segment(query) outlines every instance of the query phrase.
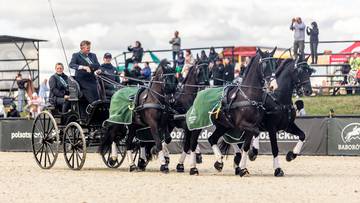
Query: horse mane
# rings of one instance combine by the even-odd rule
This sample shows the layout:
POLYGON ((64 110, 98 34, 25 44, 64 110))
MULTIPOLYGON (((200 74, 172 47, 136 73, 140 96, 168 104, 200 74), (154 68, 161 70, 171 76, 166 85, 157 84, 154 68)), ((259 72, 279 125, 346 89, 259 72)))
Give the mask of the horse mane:
POLYGON ((188 72, 186 76, 182 82, 182 84, 185 84, 190 76, 191 75, 192 75, 195 69, 195 65, 194 65, 190 67, 188 72))
POLYGON ((286 59, 284 60, 283 60, 277 69, 275 73, 275 77, 278 77, 285 68, 287 65, 289 63, 295 61, 292 59, 286 59))
POLYGON ((244 79, 246 77, 250 70, 250 68, 256 57, 257 59, 258 55, 255 55, 255 56, 251 58, 249 64, 246 66, 244 74, 244 79))

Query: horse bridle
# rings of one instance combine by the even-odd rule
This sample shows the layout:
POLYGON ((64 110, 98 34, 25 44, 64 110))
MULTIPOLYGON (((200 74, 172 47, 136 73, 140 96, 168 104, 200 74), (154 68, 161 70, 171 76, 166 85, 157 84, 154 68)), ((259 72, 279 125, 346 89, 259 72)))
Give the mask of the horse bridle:
MULTIPOLYGON (((296 90, 301 89, 301 87, 305 84, 310 82, 310 79, 309 79, 302 81, 300 79, 298 74, 296 78, 294 78, 294 75, 292 74, 293 80, 297 82, 294 83, 296 90)), ((294 69, 292 73, 297 72, 300 72, 297 70, 301 68, 303 71, 303 64, 307 64, 307 62, 305 61, 297 63, 296 63, 294 67, 294 69)))

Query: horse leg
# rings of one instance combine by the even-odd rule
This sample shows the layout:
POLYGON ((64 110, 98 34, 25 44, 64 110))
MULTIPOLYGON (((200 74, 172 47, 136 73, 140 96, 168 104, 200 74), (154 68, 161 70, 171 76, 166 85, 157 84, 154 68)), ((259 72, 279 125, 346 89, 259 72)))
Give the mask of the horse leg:
POLYGON ((235 175, 239 175, 240 171, 240 167, 239 166, 241 159, 241 153, 242 143, 238 143, 240 144, 231 144, 233 148, 234 152, 234 161, 233 166, 235 170, 235 175))
POLYGON ((245 137, 244 145, 243 150, 241 154, 241 160, 239 166, 240 164, 240 171, 239 173, 240 177, 249 176, 249 173, 246 167, 247 163, 246 164, 247 160, 248 152, 250 148, 252 137, 252 133, 250 133, 246 132, 245 137))
POLYGON ((201 130, 193 130, 195 131, 191 131, 190 136, 190 151, 191 149, 190 156, 190 175, 199 175, 198 169, 196 167, 196 148, 198 144, 198 138, 201 132, 201 130))
POLYGON ((196 155, 196 162, 197 164, 201 164, 202 162, 202 156, 200 148, 200 145, 198 144, 195 151, 196 155))
POLYGON ((140 149, 138 163, 138 167, 141 171, 145 171, 146 169, 146 167, 148 163, 148 161, 146 157, 146 144, 144 143, 140 143, 140 149))
POLYGON ((163 149, 162 142, 160 138, 160 134, 157 122, 153 120, 150 120, 148 123, 149 127, 150 125, 150 130, 152 135, 155 142, 156 150, 158 153, 159 161, 161 166, 160 167, 160 171, 164 173, 168 173, 169 171, 168 165, 166 163, 165 154, 163 149))
POLYGON ((213 133, 208 139, 209 142, 213 150, 214 154, 216 158, 216 162, 214 164, 215 169, 219 172, 221 172, 223 168, 223 156, 220 149, 219 148, 217 144, 220 137, 224 135, 228 130, 228 129, 218 126, 216 129, 213 133))
POLYGON ((191 132, 186 128, 184 130, 184 137, 183 146, 183 150, 179 159, 178 163, 176 167, 177 172, 184 172, 184 163, 187 155, 190 150, 190 137, 191 132))
POLYGON ((133 155, 133 140, 135 136, 136 131, 135 126, 131 125, 127 126, 129 127, 128 137, 127 137, 126 141, 127 157, 129 165, 129 172, 138 171, 138 167, 135 165, 133 155))
POLYGON ((257 157, 259 148, 259 140, 260 136, 258 135, 259 136, 254 136, 252 142, 252 148, 250 149, 248 154, 250 162, 251 161, 255 161, 257 157))
POLYGON ((272 150, 273 158, 273 167, 275 171, 274 172, 274 176, 279 177, 285 176, 284 175, 284 173, 280 166, 278 154, 279 152, 276 135, 276 130, 272 129, 274 130, 270 130, 269 133, 270 141, 272 150))
POLYGON ((293 121, 289 126, 286 132, 291 133, 291 134, 299 136, 299 140, 293 150, 294 151, 289 151, 286 156, 286 160, 289 162, 293 160, 299 155, 305 140, 305 134, 293 121))

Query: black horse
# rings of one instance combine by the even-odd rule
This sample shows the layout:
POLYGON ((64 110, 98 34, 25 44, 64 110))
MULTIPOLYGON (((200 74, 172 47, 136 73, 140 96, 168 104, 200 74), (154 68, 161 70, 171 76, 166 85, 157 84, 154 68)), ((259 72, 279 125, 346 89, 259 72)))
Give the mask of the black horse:
MULTIPOLYGON (((259 49, 256 55, 251 60, 249 65, 246 70, 244 79, 241 85, 237 84, 231 85, 225 88, 225 95, 222 101, 221 110, 217 116, 213 113, 212 120, 216 128, 216 129, 210 137, 209 141, 219 162, 217 162, 222 164, 222 155, 217 145, 219 138, 232 129, 238 129, 243 131, 245 139, 244 151, 247 152, 250 148, 250 146, 252 135, 259 133, 258 123, 262 120, 264 112, 263 108, 263 100, 265 92, 263 88, 265 84, 271 77, 274 66, 274 62, 272 57, 275 52, 276 48, 270 53, 268 52, 263 52, 259 49)), ((191 133, 191 164, 190 175, 196 175, 199 173, 196 167, 195 156, 195 149, 198 143, 197 142, 199 136, 200 130, 196 130, 191 133)), ((248 174, 246 167, 242 167, 242 174, 248 174)))
MULTIPOLYGON (((281 130, 299 136, 299 140, 293 151, 289 152, 287 156, 288 161, 294 160, 300 152, 305 139, 305 134, 294 122, 296 114, 292 101, 292 96, 295 89, 296 89, 298 95, 304 94, 308 96, 312 94, 312 90, 311 86, 310 77, 314 70, 310 68, 306 61, 297 62, 292 59, 288 59, 283 61, 277 69, 275 74, 277 87, 271 95, 270 92, 266 98, 265 105, 266 112, 262 122, 261 123, 261 131, 268 131, 270 139, 273 157, 274 157, 273 166, 275 171, 273 175, 278 177, 284 175, 284 173, 280 166, 278 158, 278 151, 279 153, 277 142, 276 133, 281 130)), ((258 138, 255 138, 252 150, 250 150, 249 156, 250 160, 255 160, 259 150, 254 146, 258 146, 258 138)))
MULTIPOLYGON (((171 107, 175 111, 173 115, 170 116, 171 120, 169 120, 168 124, 168 128, 166 129, 166 133, 170 133, 175 127, 180 128, 184 130, 184 145, 183 147, 184 151, 181 156, 177 168, 178 173, 184 171, 183 163, 185 159, 186 155, 190 148, 190 132, 186 124, 185 117, 187 110, 191 107, 196 96, 197 92, 209 85, 208 63, 204 63, 203 61, 197 61, 194 66, 190 67, 189 71, 187 75, 182 82, 178 87, 174 97, 175 101, 171 107)), ((152 147, 153 143, 147 143, 141 146, 140 155, 138 162, 138 166, 140 170, 144 171, 148 163, 149 159, 149 152, 152 150, 148 150, 152 147)), ((167 150, 166 145, 169 142, 163 142, 163 145, 167 150)), ((168 157, 166 153, 165 157, 169 162, 168 157)))
POLYGON ((135 165, 132 152, 133 152, 133 141, 137 130, 146 127, 150 127, 150 132, 155 142, 157 154, 158 153, 161 166, 159 170, 165 173, 169 172, 168 166, 166 163, 162 145, 162 140, 161 136, 165 134, 166 129, 162 126, 167 126, 167 122, 169 119, 171 102, 174 101, 173 96, 177 86, 177 80, 175 76, 175 69, 169 65, 168 60, 162 60, 156 70, 153 78, 150 82, 150 86, 139 91, 135 98, 135 106, 133 120, 132 124, 128 125, 116 124, 112 124, 108 129, 108 131, 104 137, 99 148, 100 153, 104 153, 111 145, 115 139, 122 139, 126 137, 127 158, 129 163, 130 171, 134 171, 138 170, 137 166, 135 165))

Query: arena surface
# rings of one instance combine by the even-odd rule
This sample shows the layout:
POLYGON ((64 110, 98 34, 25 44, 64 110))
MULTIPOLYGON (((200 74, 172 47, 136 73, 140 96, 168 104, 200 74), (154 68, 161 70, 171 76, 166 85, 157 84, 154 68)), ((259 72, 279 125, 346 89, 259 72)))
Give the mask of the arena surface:
POLYGON ((75 171, 68 169, 61 154, 53 169, 47 170, 40 169, 36 164, 31 153, 11 153, 1 152, 0 157, 0 202, 125 202, 272 202, 360 202, 360 157, 303 156, 298 158, 295 162, 287 163, 282 155, 281 162, 286 177, 277 178, 273 177, 272 162, 272 156, 261 156, 254 162, 249 162, 250 177, 243 178, 233 175, 232 162, 232 156, 226 160, 223 172, 219 173, 213 169, 213 156, 209 155, 204 156, 204 163, 199 165, 200 175, 196 177, 188 175, 188 167, 185 174, 179 174, 174 171, 178 155, 171 155, 170 174, 162 174, 158 172, 158 162, 154 161, 149 164, 147 172, 131 173, 127 172, 127 162, 118 169, 107 169, 98 154, 89 154, 83 170, 75 171))

